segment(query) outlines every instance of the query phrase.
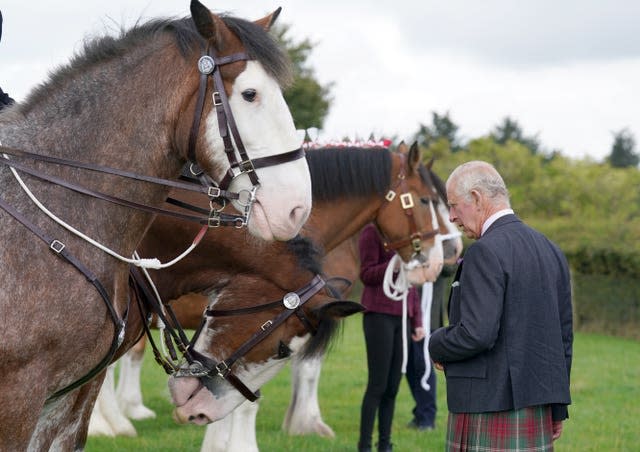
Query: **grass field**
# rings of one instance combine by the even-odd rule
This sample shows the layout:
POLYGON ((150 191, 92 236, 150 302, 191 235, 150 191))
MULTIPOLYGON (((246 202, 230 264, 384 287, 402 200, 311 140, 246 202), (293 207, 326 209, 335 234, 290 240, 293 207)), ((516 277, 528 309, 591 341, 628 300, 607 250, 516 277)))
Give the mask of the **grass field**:
MULTIPOLYGON (((556 450, 561 452, 640 451, 640 342, 600 335, 576 334, 572 378, 572 390, 573 404, 570 408, 570 419, 566 422, 563 436, 556 444, 556 450)), ((293 437, 284 434, 280 428, 290 397, 289 367, 264 387, 257 423, 258 443, 262 452, 299 451, 309 452, 340 451, 355 451, 358 438, 360 405, 366 382, 366 365, 360 315, 344 322, 344 332, 326 359, 320 384, 319 399, 324 420, 335 430, 336 438, 332 440, 315 436, 293 437)), ((138 432, 138 438, 90 438, 86 446, 87 452, 140 451, 199 451, 204 431, 202 427, 176 425, 171 418, 172 406, 169 401, 165 374, 148 354, 143 372, 143 391, 146 404, 158 414, 158 419, 133 422, 138 432)), ((410 451, 443 451, 446 425, 446 407, 443 377, 439 375, 438 398, 439 406, 436 431, 417 433, 405 427, 411 416, 412 401, 407 384, 403 381, 397 400, 393 431, 394 450, 399 452, 410 451)))

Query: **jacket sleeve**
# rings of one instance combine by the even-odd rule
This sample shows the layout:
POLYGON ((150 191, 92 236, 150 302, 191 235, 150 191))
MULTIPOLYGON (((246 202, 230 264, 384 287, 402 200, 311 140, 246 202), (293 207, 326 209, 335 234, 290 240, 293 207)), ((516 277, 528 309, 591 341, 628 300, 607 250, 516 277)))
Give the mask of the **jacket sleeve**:
POLYGON ((496 254, 479 240, 471 246, 466 252, 458 286, 452 288, 451 303, 456 303, 460 314, 451 319, 453 323, 446 327, 438 329, 432 333, 429 343, 429 351, 434 361, 441 363, 454 362, 470 358, 492 348, 498 336, 504 301, 505 283, 504 271, 496 254))
POLYGON ((383 282, 385 272, 390 259, 386 257, 377 232, 373 226, 365 228, 362 232, 359 239, 359 250, 361 263, 360 272, 360 278, 365 285, 372 286, 381 286, 383 282))
POLYGON ((421 303, 421 296, 419 291, 414 287, 410 287, 408 297, 408 302, 412 307, 413 316, 411 318, 411 327, 413 331, 417 328, 423 327, 423 317, 421 303))
MULTIPOLYGON (((559 283, 559 287, 561 287, 561 292, 559 295, 559 313, 566 368, 569 381, 571 372, 572 362, 573 338, 573 322, 572 299, 571 285, 569 267, 565 257, 558 248, 556 253, 561 261, 561 266, 564 270, 559 283)), ((554 404, 552 407, 552 418, 555 422, 569 418, 567 405, 554 404)))

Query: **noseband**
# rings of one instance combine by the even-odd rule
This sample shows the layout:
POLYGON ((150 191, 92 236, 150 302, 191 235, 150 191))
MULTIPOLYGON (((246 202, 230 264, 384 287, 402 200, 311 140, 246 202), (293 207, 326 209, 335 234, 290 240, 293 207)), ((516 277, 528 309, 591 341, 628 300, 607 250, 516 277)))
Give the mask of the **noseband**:
POLYGON ((383 240, 383 245, 385 250, 397 250, 411 244, 414 254, 413 256, 419 260, 423 260, 422 249, 422 241, 435 237, 438 233, 437 227, 430 231, 420 231, 417 226, 414 213, 415 203, 412 195, 408 189, 404 170, 405 158, 405 154, 400 154, 401 158, 401 168, 396 182, 390 189, 385 196, 387 203, 383 205, 383 209, 396 199, 397 195, 396 191, 400 191, 399 200, 409 223, 410 232, 409 237, 392 242, 388 239, 384 233, 378 228, 383 240))
MULTIPOLYGON (((302 288, 284 295, 282 299, 255 306, 228 310, 219 310, 208 308, 204 311, 202 323, 189 341, 169 305, 164 305, 171 318, 170 322, 163 313, 163 307, 158 299, 149 292, 147 282, 143 280, 137 268, 132 268, 132 275, 135 280, 138 301, 143 300, 148 308, 148 312, 154 311, 165 325, 168 333, 165 337, 165 343, 169 337, 183 354, 183 364, 174 364, 169 358, 163 358, 156 345, 146 324, 145 329, 157 361, 169 375, 176 377, 193 377, 203 379, 219 377, 227 381, 251 402, 257 400, 259 394, 250 390, 235 374, 232 368, 236 362, 271 334, 292 315, 296 315, 307 331, 313 335, 317 331, 301 307, 324 287, 326 283, 322 277, 317 275, 306 285, 302 288), (208 318, 253 314, 278 307, 284 307, 284 311, 261 325, 260 329, 256 332, 226 359, 219 362, 195 350, 196 341, 206 325, 208 318)), ((177 361, 174 346, 168 343, 172 360, 177 361)))
POLYGON ((244 208, 242 215, 231 215, 235 220, 235 226, 240 227, 248 225, 251 208, 255 200, 255 193, 260 184, 256 169, 287 163, 304 157, 304 150, 301 148, 281 154, 254 159, 250 159, 243 143, 231 110, 219 66, 252 59, 245 52, 237 53, 222 57, 217 56, 213 48, 209 47, 206 53, 198 61, 198 69, 200 73, 200 78, 198 94, 188 145, 188 158, 191 162, 190 169, 193 175, 200 178, 201 182, 211 186, 213 182, 208 178, 204 177, 203 171, 197 166, 196 148, 202 115, 210 76, 212 80, 212 97, 213 105, 216 111, 219 133, 224 145, 224 150, 230 165, 217 187, 213 187, 210 191, 210 199, 219 203, 223 207, 217 208, 211 203, 211 208, 209 226, 214 227, 226 224, 221 217, 221 212, 226 205, 226 200, 237 200, 244 208), (253 190, 238 193, 230 192, 228 188, 234 179, 245 173, 249 178, 253 186, 253 190), (238 162, 235 148, 240 157, 238 162))

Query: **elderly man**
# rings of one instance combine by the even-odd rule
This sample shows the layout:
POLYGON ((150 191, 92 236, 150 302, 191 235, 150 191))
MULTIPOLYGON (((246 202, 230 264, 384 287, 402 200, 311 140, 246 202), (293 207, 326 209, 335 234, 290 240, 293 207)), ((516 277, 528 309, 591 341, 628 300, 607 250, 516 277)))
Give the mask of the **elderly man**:
POLYGON ((449 325, 433 332, 429 342, 431 357, 446 374, 449 415, 447 437, 447 450, 552 450, 554 440, 560 437, 563 420, 568 417, 567 406, 571 403, 569 383, 573 343, 570 276, 566 260, 559 248, 540 233, 524 224, 511 210, 508 192, 503 180, 495 168, 486 162, 472 161, 459 166, 452 173, 446 183, 451 221, 456 223, 467 237, 476 240, 467 250, 454 278, 449 298, 449 325))

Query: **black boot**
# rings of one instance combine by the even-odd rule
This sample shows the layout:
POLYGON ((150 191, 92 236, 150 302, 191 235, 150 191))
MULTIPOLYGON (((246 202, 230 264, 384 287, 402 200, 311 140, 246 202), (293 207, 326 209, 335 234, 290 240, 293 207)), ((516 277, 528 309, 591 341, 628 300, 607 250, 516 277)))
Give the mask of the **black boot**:
POLYGON ((393 448, 392 443, 385 443, 381 444, 377 444, 377 451, 380 452, 392 452, 393 450, 393 448))
POLYGON ((358 452, 372 452, 371 446, 369 442, 369 444, 364 444, 360 442, 358 444, 358 452))

